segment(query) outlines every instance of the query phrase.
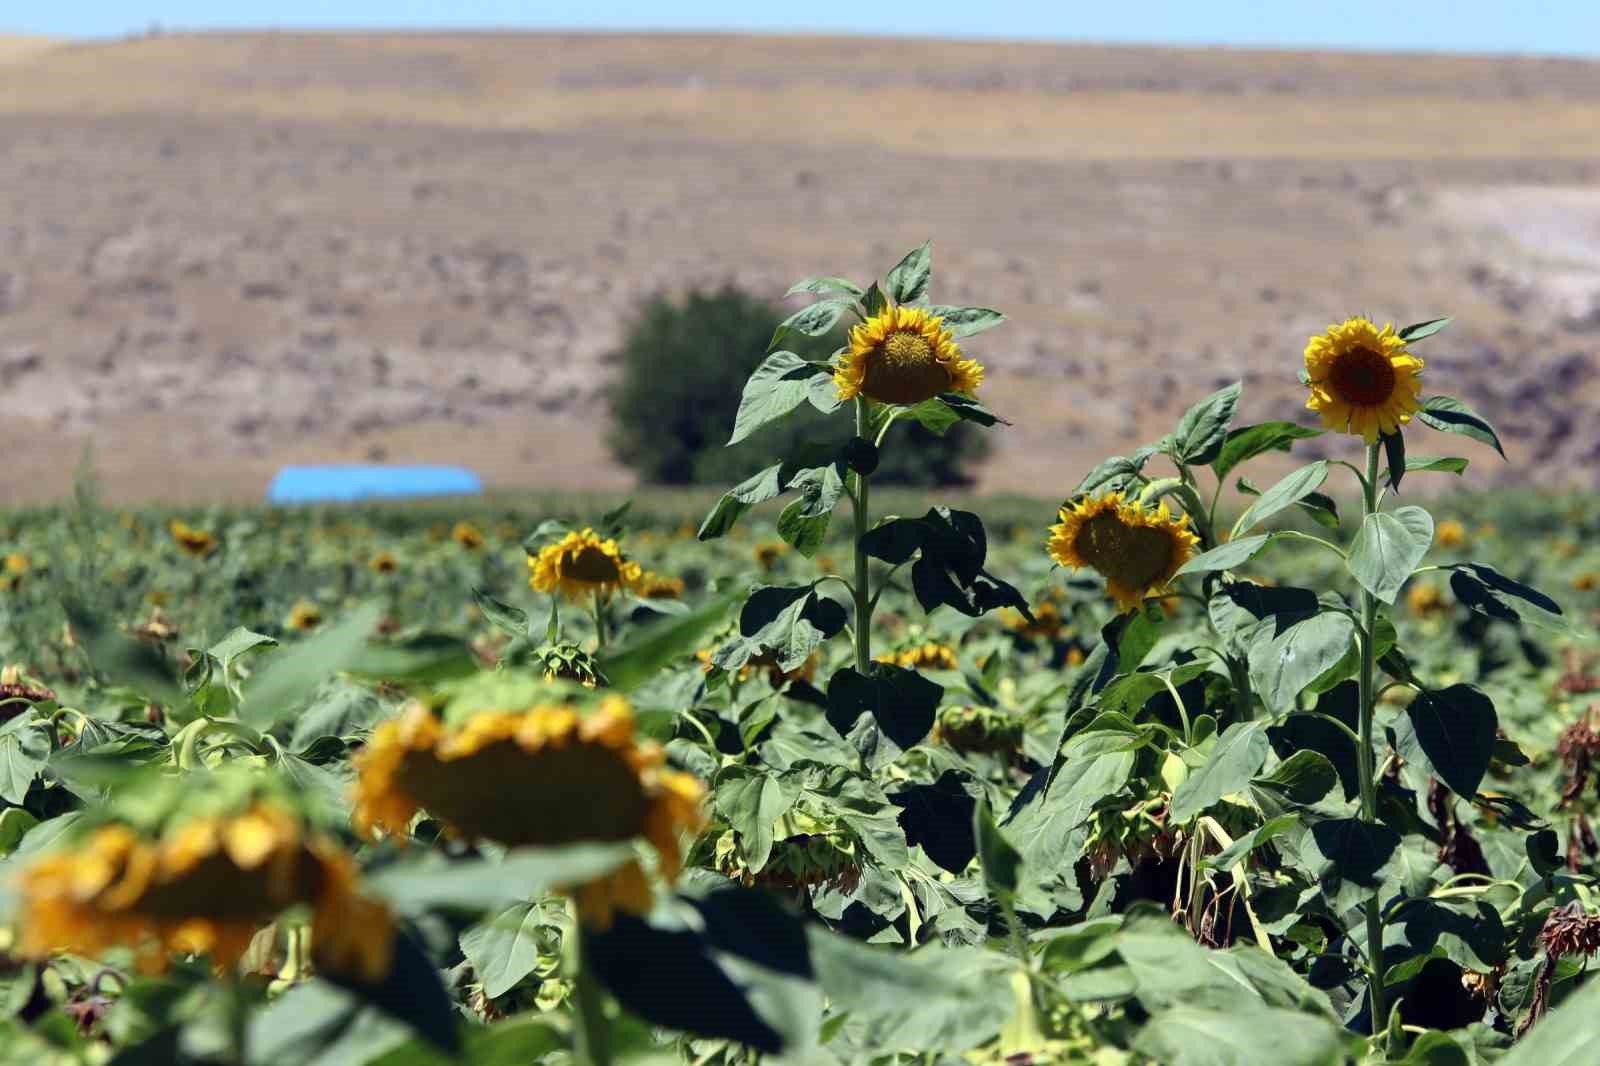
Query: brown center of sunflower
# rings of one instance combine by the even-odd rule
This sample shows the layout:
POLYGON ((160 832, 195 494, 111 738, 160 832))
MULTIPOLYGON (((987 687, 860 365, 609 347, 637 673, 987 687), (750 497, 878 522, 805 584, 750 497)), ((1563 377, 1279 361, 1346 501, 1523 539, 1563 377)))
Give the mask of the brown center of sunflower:
POLYGON ((278 867, 273 859, 260 869, 242 871, 225 852, 214 852, 177 877, 161 882, 151 881, 127 907, 129 911, 152 918, 181 919, 187 917, 206 917, 221 921, 264 921, 293 903, 317 898, 323 878, 322 865, 303 848, 286 867, 278 867))
POLYGON ((1145 589, 1164 576, 1172 560, 1173 544, 1171 538, 1160 529, 1126 525, 1115 512, 1107 511, 1095 515, 1084 522, 1074 542, 1075 551, 1102 575, 1131 589, 1145 589))
POLYGON ((1388 357, 1365 347, 1355 347, 1338 356, 1331 367, 1330 378, 1332 388, 1337 397, 1353 405, 1364 407, 1380 406, 1391 398, 1396 379, 1396 373, 1388 357))
POLYGON ((879 347, 868 356, 863 386, 863 391, 872 399, 891 404, 916 404, 937 395, 949 387, 951 380, 950 372, 935 358, 933 346, 919 331, 897 330, 888 335, 879 347))
POLYGON ((509 740, 493 743, 466 757, 441 762, 430 751, 409 754, 399 771, 399 785, 417 799, 425 809, 464 834, 509 845, 556 846, 585 841, 623 841, 641 834, 650 805, 636 772, 617 751, 598 745, 575 741, 530 752, 509 740))
POLYGON ((620 571, 616 560, 600 548, 592 546, 585 546, 575 553, 568 556, 564 569, 564 576, 585 582, 596 583, 616 582, 620 576, 620 571))

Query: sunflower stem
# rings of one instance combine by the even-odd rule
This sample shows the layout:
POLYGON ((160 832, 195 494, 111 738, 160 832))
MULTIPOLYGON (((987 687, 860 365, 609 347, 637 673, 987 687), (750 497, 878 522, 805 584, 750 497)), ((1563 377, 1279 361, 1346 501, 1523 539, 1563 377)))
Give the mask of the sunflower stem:
MULTIPOLYGON (((1377 615, 1377 598, 1362 586, 1359 591, 1361 616, 1359 637, 1361 656, 1358 699, 1360 715, 1359 721, 1358 764, 1362 821, 1370 826, 1377 822, 1377 807, 1372 740, 1375 702, 1375 635, 1377 615)), ((1375 1036, 1382 1031, 1386 1021, 1383 982, 1383 925, 1379 889, 1375 886, 1370 893, 1366 910, 1366 930, 1371 1028, 1375 1036)), ((1379 503, 1377 491, 1380 444, 1375 442, 1367 446, 1366 474, 1363 480, 1364 516, 1376 513, 1379 503)))
POLYGON ((603 1007, 604 993, 588 965, 582 945, 582 932, 575 924, 570 936, 575 985, 573 995, 577 1024, 575 1034, 576 1060, 586 1066, 608 1066, 611 1061, 610 1033, 603 1007))
MULTIPOLYGON (((856 471, 856 490, 853 500, 854 527, 855 577, 853 584, 855 611, 854 631, 856 670, 863 675, 867 673, 871 659, 871 618, 874 602, 870 594, 867 556, 863 545, 869 526, 869 475, 856 471)), ((865 440, 870 429, 866 398, 858 396, 855 401, 856 435, 865 440)))
POLYGON ((596 650, 597 654, 605 651, 607 636, 600 592, 598 588, 593 592, 593 614, 596 633, 596 650))

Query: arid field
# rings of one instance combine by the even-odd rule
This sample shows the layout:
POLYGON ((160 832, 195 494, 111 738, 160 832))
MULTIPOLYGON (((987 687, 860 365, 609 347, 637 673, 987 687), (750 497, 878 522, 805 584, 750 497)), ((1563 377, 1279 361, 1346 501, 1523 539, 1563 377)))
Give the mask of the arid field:
MULTIPOLYGON (((0 505, 59 495, 88 440, 111 496, 255 499, 279 464, 316 459, 438 460, 473 464, 497 487, 626 487, 600 440, 606 352, 640 296, 726 278, 774 296, 805 273, 880 276, 905 249, 933 236, 941 299, 992 303, 1014 320, 971 345, 990 370, 983 397, 1016 424, 1000 433, 980 487, 1064 493, 1098 456, 1149 438, 1211 387, 1244 377, 1244 421, 1281 417, 1304 397, 1295 377, 1305 336, 1352 312, 1409 322, 1453 313, 1459 321, 1426 352, 1437 386, 1474 404, 1505 433, 1516 479, 1590 479, 1600 452, 1600 65, 1571 60, 1170 50, 954 42, 681 36, 247 34, 72 43, 0 38, 0 376, 9 446, 0 469, 0 505)), ((1483 485, 1505 474, 1485 460, 1467 475, 1483 485)))

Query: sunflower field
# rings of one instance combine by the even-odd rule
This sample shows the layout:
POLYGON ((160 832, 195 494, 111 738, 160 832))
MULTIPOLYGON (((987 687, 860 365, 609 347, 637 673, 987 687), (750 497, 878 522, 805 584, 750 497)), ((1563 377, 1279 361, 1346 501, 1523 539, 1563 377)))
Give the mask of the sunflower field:
POLYGON ((926 244, 870 285, 819 275, 794 286, 816 300, 781 324, 743 392, 730 444, 805 409, 853 428, 846 441, 779 457, 715 499, 486 501, 331 509, 107 510, 86 484, 70 507, 0 514, 0 1063, 126 1064, 937 1063, 1114 1066, 1576 1066, 1600 1062, 1590 1022, 1600 1003, 1588 966, 1600 947, 1600 501, 1589 495, 1451 492, 1471 453, 1501 463, 1495 428, 1425 368, 1448 319, 1396 327, 1342 318, 1283 362, 1306 385, 1305 409, 1246 424, 1238 384, 1198 397, 1161 439, 1073 475, 1052 499, 950 504, 872 485, 892 424, 1005 433, 1005 419, 983 405, 982 334, 1005 323, 997 310, 933 303, 926 244), (792 351, 844 325, 849 342, 825 360, 792 351))

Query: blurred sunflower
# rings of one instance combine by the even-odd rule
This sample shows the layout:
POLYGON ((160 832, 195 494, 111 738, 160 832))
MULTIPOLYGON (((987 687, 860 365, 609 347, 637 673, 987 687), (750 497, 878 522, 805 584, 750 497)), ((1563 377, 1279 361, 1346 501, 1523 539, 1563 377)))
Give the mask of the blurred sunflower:
POLYGON ((878 657, 878 661, 891 663, 905 669, 918 670, 954 670, 958 668, 958 660, 954 650, 945 645, 934 642, 928 642, 897 654, 889 653, 878 657))
POLYGON ((974 394, 984 378, 984 368, 976 361, 964 358, 951 333, 943 327, 943 320, 920 307, 890 306, 850 330, 849 343, 833 376, 840 400, 850 400, 860 395, 885 404, 913 405, 948 391, 974 394))
POLYGON ((1304 352, 1306 379, 1312 393, 1305 407, 1318 412, 1326 428, 1362 436, 1369 445, 1376 442, 1380 434, 1394 434, 1419 408, 1420 372, 1425 364, 1411 353, 1389 323, 1380 329, 1366 318, 1354 317, 1331 327, 1324 334, 1311 338, 1304 352))
POLYGON ((20 871, 22 954, 38 959, 65 952, 94 956, 116 945, 136 951, 142 969, 160 973, 171 954, 207 954, 221 968, 235 967, 256 933, 286 909, 307 904, 312 910, 312 945, 321 966, 376 982, 389 970, 394 929, 388 908, 359 893, 355 862, 329 838, 309 832, 297 817, 276 803, 259 803, 231 816, 206 816, 177 821, 159 834, 143 833, 121 822, 102 826, 75 843, 48 853, 20 871))
POLYGON ((1407 591, 1406 601, 1409 612, 1415 617, 1421 619, 1449 612, 1452 605, 1436 584, 1428 581, 1418 581, 1413 583, 1407 591))
POLYGON ((1456 548, 1465 544, 1467 537, 1466 529, 1460 521, 1453 519, 1448 519, 1439 523, 1436 532, 1436 543, 1442 548, 1456 548))
POLYGON ((5 555, 3 569, 6 574, 19 577, 27 573, 30 569, 28 557, 20 552, 13 552, 5 555))
POLYGON ((674 600, 681 599, 687 587, 682 578, 662 575, 646 571, 634 585, 634 591, 642 598, 674 600))
MULTIPOLYGON (((701 828, 703 787, 693 776, 663 768, 664 755, 659 746, 635 742, 633 713, 625 700, 613 696, 588 715, 569 705, 543 706, 520 712, 485 711, 450 729, 420 704, 377 728, 355 761, 357 775, 355 820, 364 833, 380 829, 402 837, 417 811, 424 808, 454 836, 516 846, 557 846, 587 841, 628 841, 642 836, 658 854, 660 874, 670 883, 682 869, 680 835, 701 828)), ((587 925, 608 927, 616 910, 644 914, 652 905, 651 889, 638 862, 632 861, 588 884, 567 887, 587 925)))
POLYGON ((623 557, 616 539, 602 539, 590 528, 579 532, 572 532, 529 558, 530 584, 534 590, 549 594, 560 594, 571 600, 581 600, 595 594, 605 597, 616 591, 634 586, 644 576, 640 565, 623 557))
POLYGON ((181 550, 190 555, 200 557, 208 555, 216 549, 218 543, 215 537, 208 531, 190 526, 178 519, 173 519, 169 525, 169 530, 175 542, 181 550))
POLYGON ((369 568, 375 573, 382 575, 394 574, 399 568, 399 561, 393 553, 388 551, 380 551, 371 557, 368 562, 369 568))
POLYGON ((1051 527, 1047 551, 1056 562, 1073 569, 1091 568, 1106 578, 1107 590, 1123 613, 1138 608, 1146 596, 1160 592, 1194 553, 1199 539, 1189 528, 1187 516, 1173 516, 1165 501, 1153 512, 1115 491, 1102 496, 1083 499, 1077 505, 1060 509, 1059 523, 1051 527))
POLYGON ((780 540, 771 540, 758 543, 753 550, 754 557, 763 570, 771 571, 776 567, 781 559, 789 550, 789 544, 780 540))
POLYGON ((485 540, 484 534, 473 523, 462 521, 455 524, 451 532, 451 539, 459 546, 468 551, 476 551, 483 547, 485 540))
POLYGON ((309 601, 301 600, 292 607, 285 623, 286 627, 292 630, 300 632, 309 632, 319 627, 324 619, 321 608, 309 601))

